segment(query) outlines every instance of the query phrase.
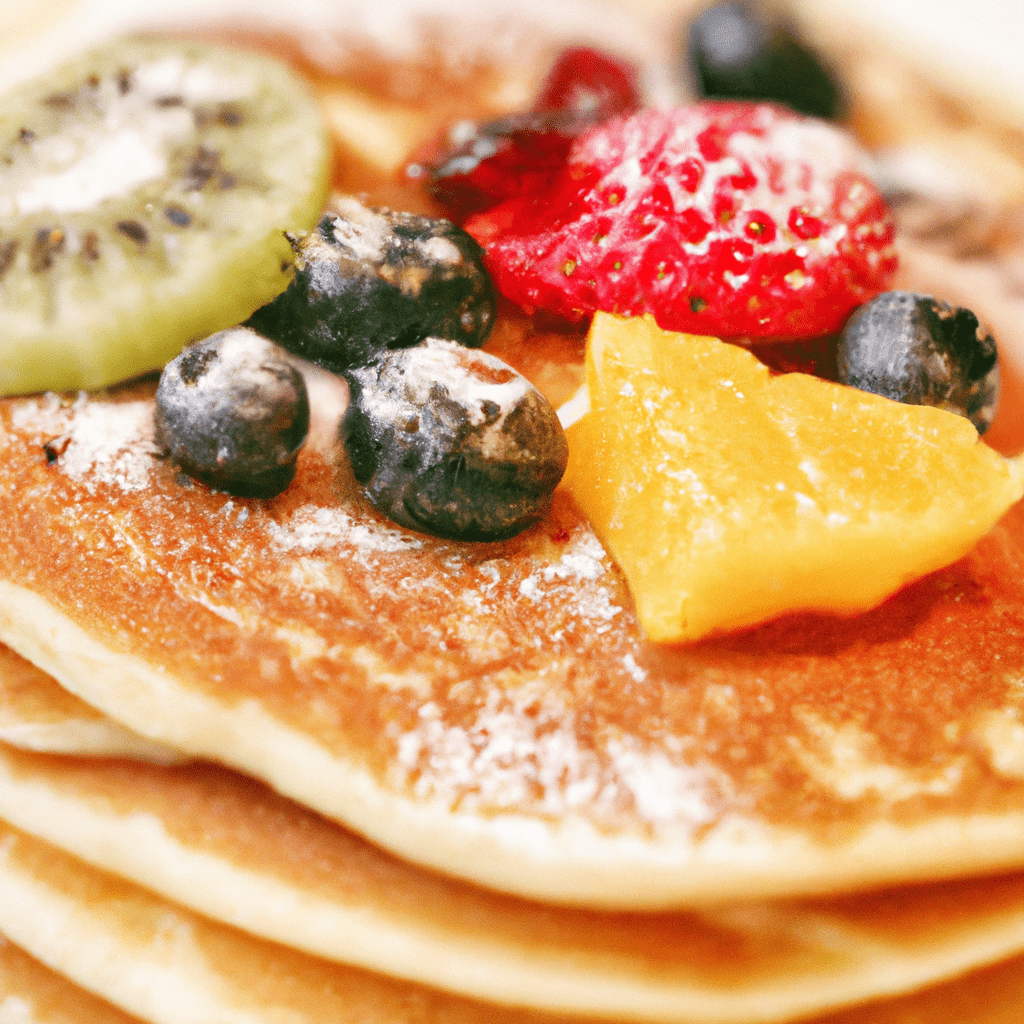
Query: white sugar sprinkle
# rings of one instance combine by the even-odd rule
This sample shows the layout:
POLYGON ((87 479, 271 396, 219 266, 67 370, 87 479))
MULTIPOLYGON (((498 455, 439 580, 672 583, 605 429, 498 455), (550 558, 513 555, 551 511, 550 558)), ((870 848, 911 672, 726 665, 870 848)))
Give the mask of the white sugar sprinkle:
POLYGON ((273 523, 270 527, 271 539, 280 549, 308 554, 318 550, 335 549, 339 547, 355 547, 359 552, 390 553, 422 549, 423 541, 410 533, 376 524, 360 523, 341 508, 327 508, 310 505, 298 509, 285 524, 273 523))
POLYGON ((88 401, 82 395, 70 408, 62 408, 56 396, 48 395, 38 402, 17 407, 12 418, 17 429, 37 432, 39 444, 51 444, 57 455, 61 472, 81 483, 92 493, 99 484, 113 485, 125 492, 142 491, 149 486, 155 448, 153 444, 152 402, 136 401, 116 404, 88 401))

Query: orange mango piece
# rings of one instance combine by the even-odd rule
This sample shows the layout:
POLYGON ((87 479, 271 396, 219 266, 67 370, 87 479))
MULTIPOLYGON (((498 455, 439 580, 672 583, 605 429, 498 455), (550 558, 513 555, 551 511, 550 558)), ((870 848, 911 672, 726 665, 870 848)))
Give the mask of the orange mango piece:
POLYGON ((748 351, 715 339, 661 331, 652 319, 597 314, 588 338, 586 374, 591 409, 567 430, 571 458, 562 486, 567 487, 626 576, 644 632, 655 642, 690 641, 802 610, 854 613, 874 607, 899 588, 964 556, 1024 492, 1024 461, 1004 458, 981 442, 968 420, 935 408, 905 405, 805 374, 774 375, 748 351))

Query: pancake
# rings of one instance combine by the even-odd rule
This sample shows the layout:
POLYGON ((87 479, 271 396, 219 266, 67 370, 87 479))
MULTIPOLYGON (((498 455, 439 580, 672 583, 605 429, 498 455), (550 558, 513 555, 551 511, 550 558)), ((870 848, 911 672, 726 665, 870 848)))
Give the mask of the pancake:
POLYGON ((137 1024, 137 1020, 79 988, 30 957, 9 941, 0 936, 0 1023, 5 1024, 137 1024))
MULTIPOLYGON (((874 1003, 818 1019, 808 1024, 965 1024, 1016 1024, 1024 997, 1024 961, 1015 960, 916 994, 880 1003, 874 1003)), ((0 937, 0 992, 4 993, 5 1002, 0 1002, 0 1019, 6 1024, 132 1024, 138 1020, 95 998, 27 955, 10 942, 0 937)))
POLYGON ((503 1024, 529 1020, 547 1024, 557 1018, 525 1015, 458 999, 317 960, 213 924, 110 876, 93 870, 0 824, 0 918, 5 935, 57 972, 142 1019, 157 1024, 280 1024, 316 1024, 328 1020, 344 1024, 483 1024, 487 1021, 503 1024))
POLYGON ((7 648, 0 647, 0 741, 22 749, 46 752, 88 755, 122 756, 157 763, 172 763, 183 758, 178 752, 133 733, 70 694, 39 669, 7 648))
POLYGON ((82 860, 209 917, 305 952, 490 1001, 558 1012, 649 1021, 755 1019, 761 1005, 781 1017, 913 989, 1024 950, 1024 875, 798 903, 752 903, 681 914, 606 914, 553 908, 511 899, 416 869, 237 774, 207 764, 166 768, 30 754, 0 749, 0 818, 82 860))
POLYGON ((1024 677, 1024 511, 1018 508, 965 560, 908 588, 874 612, 848 620, 798 615, 735 636, 682 648, 655 648, 641 638, 622 579, 564 494, 543 524, 507 542, 471 545, 437 540, 389 525, 366 506, 334 451, 313 445, 303 452, 294 484, 278 499, 248 502, 187 484, 153 452, 151 391, 143 386, 107 397, 13 399, 0 406, 0 638, 75 693, 136 731, 183 751, 233 765, 412 860, 530 898, 642 908, 818 891, 1011 867, 1024 859, 1018 679, 1024 677), (62 537, 56 551, 34 542, 40 528, 62 537), (44 449, 56 438, 61 454, 49 462, 44 449))
POLYGON ((1019 959, 906 997, 885 1002, 868 1004, 824 1018, 817 1024, 968 1024, 1015 1024, 1020 1018, 1021 1008, 1024 1004, 1024 961, 1019 959))
MULTIPOLYGON (((1024 944, 1024 882, 1016 877, 812 902, 738 905, 701 914, 605 915, 548 908, 500 896, 416 869, 240 775, 209 765, 151 769, 130 762, 21 754, 0 746, 0 817, 74 855, 210 917, 313 954, 479 998, 581 1014, 618 1012, 635 1020, 673 1020, 694 1003, 756 988, 758 1000, 773 996, 760 979, 787 978, 775 1001, 798 994, 806 1006, 821 989, 850 1000, 910 988, 1012 953, 1024 944)), ((6 703, 6 720, 17 735, 21 710, 30 726, 65 709, 100 720, 96 737, 112 736, 109 754, 123 753, 115 723, 103 730, 101 717, 12 653, 4 660, 34 684, 30 701, 6 703)), ((0 674, 0 695, 13 674, 0 674)))
MULTIPOLYGON (((320 1024, 327 1020, 341 1024, 565 1024, 573 1018, 484 1005, 322 961, 253 939, 174 906, 110 875, 98 872, 0 823, 0 924, 15 941, 54 970, 153 1024, 275 1024, 320 1024)), ((916 994, 812 1018, 810 1024, 1016 1024, 1024 997, 1024 960, 1014 961, 916 994)), ((762 1001, 747 1022, 779 1019, 762 1001)), ((701 1024, 722 1019, 704 1017, 701 1024)))
MULTIPOLYGON (((465 1024, 488 1021, 498 1024, 552 1024, 573 1019, 532 1011, 490 1006, 311 958, 283 947, 271 945, 188 912, 108 874, 99 872, 0 823, 0 925, 14 941, 57 971, 153 1024, 197 1024, 201 1021, 304 1024, 328 1020, 364 1024, 465 1024)), ((743 1022, 787 1020, 787 1010, 764 995, 749 1003, 743 1022)), ((703 1023, 737 1020, 728 1010, 697 1017, 703 1023)))

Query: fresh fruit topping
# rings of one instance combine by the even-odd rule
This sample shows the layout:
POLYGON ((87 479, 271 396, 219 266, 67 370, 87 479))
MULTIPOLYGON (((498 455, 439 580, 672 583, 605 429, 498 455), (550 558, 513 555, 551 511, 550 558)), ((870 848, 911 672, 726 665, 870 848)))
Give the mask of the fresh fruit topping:
POLYGON ((496 357, 433 339, 420 347, 388 353, 378 363, 346 372, 353 395, 343 421, 344 438, 356 478, 364 485, 370 502, 393 521, 413 529, 452 538, 475 540, 511 536, 542 515, 565 468, 568 448, 554 409, 526 379, 496 357))
POLYGON ((829 125, 765 104, 707 102, 669 111, 648 110, 594 129, 573 145, 566 167, 547 193, 511 199, 467 221, 466 228, 484 245, 487 266, 499 290, 530 312, 541 310, 577 322, 597 310, 634 315, 652 313, 662 327, 734 338, 804 339, 839 330, 854 308, 887 286, 896 268, 893 221, 883 200, 867 177, 868 159, 848 136, 829 125))
POLYGON ((413 346, 428 337, 446 338, 471 347, 482 345, 494 324, 495 293, 483 265, 481 248, 468 234, 448 221, 367 207, 353 197, 337 199, 334 212, 324 217, 314 232, 292 239, 296 258, 296 275, 286 291, 251 317, 248 325, 291 351, 336 372, 354 366, 364 365, 386 350, 413 346))
POLYGON ((461 122, 452 129, 445 152, 431 165, 429 157, 422 157, 410 167, 411 174, 426 174, 427 191, 453 219, 460 222, 474 212, 488 208, 512 196, 523 193, 532 194, 543 190, 564 165, 571 145, 580 132, 572 115, 528 112, 481 123, 461 122))
POLYGON ((855 313, 841 335, 837 350, 838 379, 844 383, 903 403, 931 405, 967 417, 982 434, 991 424, 997 411, 999 392, 999 373, 996 342, 970 310, 952 307, 929 296, 897 291, 879 294, 855 313))
POLYGON ((313 225, 326 197, 330 148, 313 96, 291 72, 269 57, 194 43, 123 40, 90 54, 5 98, 0 122, 0 393, 100 386, 158 368, 188 342, 239 322, 287 286, 291 254, 281 231, 313 225))
POLYGON ((631 113, 640 107, 641 101, 634 68, 629 64, 600 50, 584 46, 568 47, 560 53, 542 85, 533 109, 537 111, 562 112, 596 124, 615 116, 631 113))
POLYGON ((688 65, 699 95, 709 98, 764 100, 781 103, 801 113, 824 118, 835 118, 841 113, 842 97, 836 78, 822 60, 787 27, 781 24, 769 24, 758 17, 746 4, 732 0, 711 6, 690 24, 687 42, 688 65))
POLYGON ((164 368, 157 391, 155 420, 157 445, 190 476, 217 489, 244 497, 271 497, 283 491, 294 477, 297 454, 308 432, 310 408, 304 380, 282 349, 247 328, 232 328, 188 347, 164 368))
POLYGON ((645 631, 653 641, 689 641, 803 609, 848 613, 869 609, 907 583, 962 557, 1024 492, 1024 463, 1003 458, 983 443, 967 420, 932 407, 907 405, 803 374, 773 375, 746 350, 714 339, 663 332, 650 318, 627 319, 598 314, 588 337, 586 373, 591 407, 567 432, 571 455, 564 482, 624 572, 645 631))
POLYGON ((413 165, 416 174, 426 173, 428 191, 459 222, 472 212, 486 208, 515 195, 540 192, 563 167, 572 141, 585 131, 614 116, 634 112, 642 104, 632 66, 590 47, 571 47, 562 52, 544 82, 532 110, 480 123, 462 122, 453 127, 443 154, 428 156, 413 165))

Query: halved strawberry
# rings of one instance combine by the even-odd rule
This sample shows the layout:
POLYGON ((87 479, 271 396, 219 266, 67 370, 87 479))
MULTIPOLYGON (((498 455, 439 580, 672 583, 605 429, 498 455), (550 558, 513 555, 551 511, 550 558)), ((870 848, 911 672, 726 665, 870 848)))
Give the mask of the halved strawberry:
POLYGON ((541 310, 577 322, 597 310, 634 315, 652 313, 662 328, 732 338, 806 339, 838 330, 854 308, 888 286, 897 266, 893 220, 881 196, 868 179, 868 159, 849 137, 834 127, 767 103, 709 102, 667 111, 649 110, 599 126, 575 141, 562 171, 549 189, 513 198, 467 220, 466 228, 485 247, 487 266, 499 290, 530 312, 541 310))

